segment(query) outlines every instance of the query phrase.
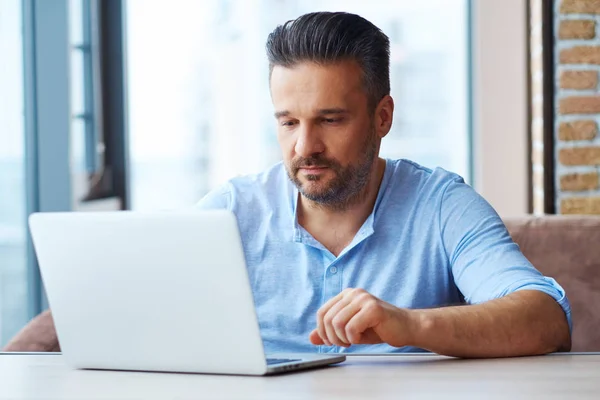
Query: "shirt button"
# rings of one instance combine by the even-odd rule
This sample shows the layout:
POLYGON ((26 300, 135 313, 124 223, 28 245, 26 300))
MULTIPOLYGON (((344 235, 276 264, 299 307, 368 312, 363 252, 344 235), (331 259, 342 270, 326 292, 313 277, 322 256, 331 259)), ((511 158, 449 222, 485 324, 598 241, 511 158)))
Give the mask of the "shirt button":
POLYGON ((332 274, 336 274, 337 272, 337 268, 334 266, 330 268, 330 273, 332 274))

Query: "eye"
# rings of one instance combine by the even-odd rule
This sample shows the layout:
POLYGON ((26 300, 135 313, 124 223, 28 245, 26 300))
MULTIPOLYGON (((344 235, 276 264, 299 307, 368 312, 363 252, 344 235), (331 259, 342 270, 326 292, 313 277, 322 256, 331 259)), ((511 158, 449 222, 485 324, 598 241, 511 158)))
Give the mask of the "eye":
POLYGON ((282 126, 289 127, 291 127, 295 125, 295 121, 291 120, 286 120, 288 121, 283 121, 279 124, 282 126))
POLYGON ((338 123, 343 120, 341 119, 343 118, 324 118, 323 121, 324 122, 328 124, 333 124, 338 123))

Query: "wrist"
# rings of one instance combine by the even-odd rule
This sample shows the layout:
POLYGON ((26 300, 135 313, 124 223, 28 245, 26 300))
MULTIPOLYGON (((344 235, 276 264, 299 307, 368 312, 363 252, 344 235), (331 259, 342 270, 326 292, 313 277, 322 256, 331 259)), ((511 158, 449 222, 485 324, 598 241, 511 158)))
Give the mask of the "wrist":
POLYGON ((434 321, 431 313, 427 312, 427 310, 418 310, 408 309, 407 312, 407 322, 406 326, 407 338, 406 342, 408 346, 423 348, 427 348, 427 338, 430 337, 430 333, 434 330, 434 321))

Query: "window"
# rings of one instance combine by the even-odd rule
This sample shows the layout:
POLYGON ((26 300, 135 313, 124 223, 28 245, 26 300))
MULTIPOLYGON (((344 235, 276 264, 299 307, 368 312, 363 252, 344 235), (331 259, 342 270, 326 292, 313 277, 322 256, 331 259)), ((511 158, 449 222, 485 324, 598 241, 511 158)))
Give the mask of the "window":
POLYGON ((0 113, 0 348, 28 321, 48 306, 43 289, 33 248, 27 232, 27 215, 33 212, 114 209, 123 208, 125 196, 123 97, 121 6, 121 1, 77 0, 51 1, 35 0, 0 0, 0 113), (109 55, 102 58, 102 51, 109 55), (112 93, 108 101, 106 93, 112 93))
POLYGON ((193 204, 209 190, 235 175, 258 172, 280 159, 268 87, 267 65, 264 47, 268 33, 279 24, 307 12, 322 10, 340 10, 358 13, 379 26, 391 38, 391 68, 392 94, 396 103, 395 119, 392 131, 383 141, 381 156, 393 158, 409 158, 430 167, 441 166, 469 178, 468 85, 468 13, 466 0, 391 1, 337 0, 252 0, 174 1, 167 4, 160 0, 129 0, 128 4, 129 92, 132 209, 172 208, 193 204))
POLYGON ((26 323, 28 316, 27 297, 26 200, 26 185, 24 139, 23 91, 22 15, 21 0, 0 0, 0 52, 2 59, 0 66, 0 244, 0 348, 26 323))
POLYGON ((124 190, 116 183, 125 180, 123 169, 116 168, 117 160, 122 161, 118 155, 119 142, 123 140, 123 130, 114 125, 113 113, 104 109, 105 104, 109 104, 109 108, 122 106, 120 92, 112 87, 112 75, 109 66, 115 65, 120 66, 121 58, 113 54, 113 47, 121 44, 120 30, 116 27, 118 23, 117 17, 112 11, 120 7, 120 2, 103 2, 99 0, 69 0, 70 38, 70 81, 71 127, 70 142, 73 203, 73 210, 92 211, 121 209, 125 200, 124 190), (110 92, 110 101, 105 95, 110 92), (109 35, 114 33, 117 39, 109 35), (107 29, 107 23, 112 24, 107 29))
POLYGON ((69 33, 71 45, 70 52, 70 82, 71 123, 70 148, 72 161, 73 193, 75 199, 80 201, 89 191, 89 177, 94 175, 101 167, 102 161, 102 139, 99 134, 97 125, 98 109, 93 94, 95 72, 94 64, 95 48, 96 44, 92 42, 92 11, 96 3, 89 0, 69 0, 69 14, 70 26, 69 33))

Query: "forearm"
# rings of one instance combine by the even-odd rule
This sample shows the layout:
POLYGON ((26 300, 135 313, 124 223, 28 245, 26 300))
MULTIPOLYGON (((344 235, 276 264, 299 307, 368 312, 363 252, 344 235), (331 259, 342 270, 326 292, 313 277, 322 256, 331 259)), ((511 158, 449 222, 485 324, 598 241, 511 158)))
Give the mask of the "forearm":
POLYGON ((544 354, 555 351, 569 351, 571 346, 570 334, 567 320, 562 309, 554 299, 544 293, 537 291, 524 290, 482 304, 424 310, 412 310, 413 330, 411 345, 445 355, 474 358, 485 357, 500 357, 544 354))

